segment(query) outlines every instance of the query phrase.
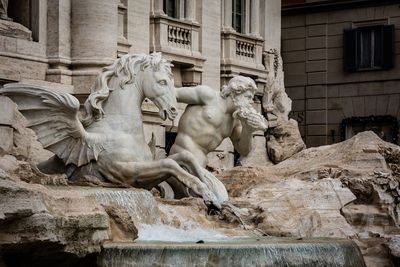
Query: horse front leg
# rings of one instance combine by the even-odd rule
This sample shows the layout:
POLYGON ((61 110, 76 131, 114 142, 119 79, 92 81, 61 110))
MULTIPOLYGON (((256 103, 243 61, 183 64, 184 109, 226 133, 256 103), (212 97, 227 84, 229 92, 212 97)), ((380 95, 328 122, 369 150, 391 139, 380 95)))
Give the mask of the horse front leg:
POLYGON ((135 187, 150 189, 169 178, 174 177, 206 201, 211 203, 218 208, 221 208, 222 202, 211 192, 207 186, 196 177, 185 171, 177 162, 169 158, 161 159, 161 160, 145 162, 114 162, 107 167, 107 174, 102 174, 107 176, 109 175, 115 179, 116 177, 123 182, 135 187))
MULTIPOLYGON (((228 200, 228 194, 225 187, 221 181, 210 172, 199 164, 193 154, 188 151, 184 151, 171 155, 168 158, 175 160, 178 164, 186 169, 192 174, 200 179, 217 197, 221 203, 228 200)), ((174 179, 169 179, 168 182, 175 189, 180 190, 182 188, 176 187, 176 182, 172 183, 174 179)))

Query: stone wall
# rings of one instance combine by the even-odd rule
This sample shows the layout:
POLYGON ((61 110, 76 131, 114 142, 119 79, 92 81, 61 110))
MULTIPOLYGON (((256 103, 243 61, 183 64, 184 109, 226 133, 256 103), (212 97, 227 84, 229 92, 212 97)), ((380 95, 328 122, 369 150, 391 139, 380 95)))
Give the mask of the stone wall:
POLYGON ((293 100, 292 117, 298 121, 302 135, 308 146, 316 146, 334 143, 340 141, 341 137, 340 125, 343 119, 354 117, 360 117, 390 115, 400 120, 400 20, 400 9, 398 5, 382 3, 386 1, 368 1, 374 2, 376 6, 352 6, 339 8, 331 6, 324 8, 322 4, 308 4, 308 8, 298 11, 291 9, 290 12, 288 6, 283 6, 282 28, 282 50, 284 65, 286 90, 289 96, 293 100), (345 72, 343 66, 343 30, 352 28, 355 23, 363 23, 367 24, 375 22, 395 25, 395 67, 389 70, 345 72))

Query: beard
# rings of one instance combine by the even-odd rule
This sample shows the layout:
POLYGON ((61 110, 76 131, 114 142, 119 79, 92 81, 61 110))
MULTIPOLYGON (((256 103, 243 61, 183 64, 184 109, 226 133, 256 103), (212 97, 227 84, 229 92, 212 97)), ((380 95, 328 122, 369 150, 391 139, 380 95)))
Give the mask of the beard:
POLYGON ((261 114, 257 112, 251 104, 245 105, 233 97, 233 103, 235 107, 235 110, 233 114, 233 118, 238 119, 243 122, 242 123, 243 127, 247 126, 254 129, 255 130, 259 130, 266 131, 268 127, 268 124, 266 120, 261 114))

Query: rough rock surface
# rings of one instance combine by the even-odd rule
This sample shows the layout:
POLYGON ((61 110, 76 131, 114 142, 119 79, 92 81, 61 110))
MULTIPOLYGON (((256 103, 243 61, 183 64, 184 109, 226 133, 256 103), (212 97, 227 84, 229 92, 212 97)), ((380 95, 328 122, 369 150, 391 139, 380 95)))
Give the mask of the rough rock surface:
POLYGON ((369 267, 382 266, 395 266, 396 257, 399 253, 399 247, 393 238, 400 234, 399 201, 400 190, 399 185, 400 178, 397 172, 400 147, 383 141, 372 132, 363 132, 344 142, 333 145, 307 149, 274 166, 251 168, 239 167, 217 174, 226 186, 234 204, 241 209, 242 216, 246 223, 258 229, 268 235, 307 237, 347 237, 352 239, 360 246, 366 262, 369 267))
POLYGON ((27 122, 21 113, 17 111, 16 106, 15 107, 15 113, 14 117, 15 119, 13 124, 14 132, 13 148, 10 153, 19 159, 36 164, 49 158, 55 154, 49 151, 44 149, 41 144, 37 140, 37 138, 32 129, 26 128, 27 122))
POLYGON ((45 265, 63 254, 70 254, 80 257, 100 250, 101 243, 105 240, 110 239, 109 228, 109 217, 102 207, 92 198, 74 194, 63 194, 38 184, 30 184, 10 178, 3 170, 0 176, 0 248, 6 263, 13 262, 14 266, 17 260, 21 266, 27 266, 31 255, 35 255, 37 266, 45 265))
POLYGON ((269 158, 276 164, 290 157, 306 148, 305 144, 302 139, 301 134, 300 134, 297 121, 291 119, 287 121, 280 120, 279 124, 268 132, 267 150, 269 158))

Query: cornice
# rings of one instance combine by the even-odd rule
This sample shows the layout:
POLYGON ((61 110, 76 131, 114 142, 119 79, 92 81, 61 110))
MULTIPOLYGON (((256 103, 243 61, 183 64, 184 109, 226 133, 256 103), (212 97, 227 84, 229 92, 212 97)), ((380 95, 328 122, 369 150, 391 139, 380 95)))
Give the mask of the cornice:
MULTIPOLYGON (((324 1, 308 3, 297 4, 282 6, 282 15, 290 15, 310 13, 322 12, 345 9, 365 7, 386 5, 391 4, 400 4, 400 0, 327 0, 329 1, 324 1)), ((399 7, 399 14, 400 12, 400 5, 399 7)))

